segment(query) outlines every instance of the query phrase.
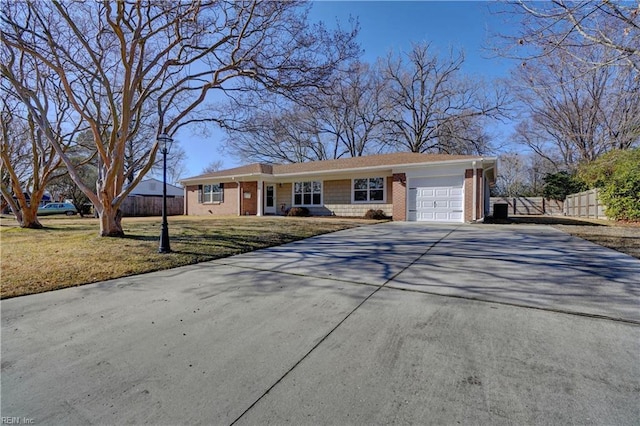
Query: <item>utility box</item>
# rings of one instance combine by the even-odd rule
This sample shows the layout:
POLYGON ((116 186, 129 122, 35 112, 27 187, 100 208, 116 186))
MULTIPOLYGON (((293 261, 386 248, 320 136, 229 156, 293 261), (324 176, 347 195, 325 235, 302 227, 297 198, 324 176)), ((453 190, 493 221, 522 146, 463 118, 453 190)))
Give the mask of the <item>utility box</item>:
POLYGON ((496 203, 494 205, 493 218, 496 219, 504 219, 504 220, 508 219, 508 204, 502 203, 496 203))

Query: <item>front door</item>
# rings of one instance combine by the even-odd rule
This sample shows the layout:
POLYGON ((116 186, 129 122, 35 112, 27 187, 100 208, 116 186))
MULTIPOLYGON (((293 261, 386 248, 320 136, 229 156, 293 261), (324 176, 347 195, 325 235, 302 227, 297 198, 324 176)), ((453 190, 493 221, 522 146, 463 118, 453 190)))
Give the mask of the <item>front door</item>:
POLYGON ((267 184, 265 187, 265 207, 264 205, 265 214, 276 214, 275 197, 275 185, 271 184, 267 184))

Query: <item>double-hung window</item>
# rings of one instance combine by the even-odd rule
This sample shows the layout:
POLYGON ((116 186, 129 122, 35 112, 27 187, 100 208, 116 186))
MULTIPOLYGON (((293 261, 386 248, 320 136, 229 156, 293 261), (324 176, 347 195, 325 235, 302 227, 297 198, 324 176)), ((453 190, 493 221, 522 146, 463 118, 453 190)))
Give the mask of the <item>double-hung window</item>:
POLYGON ((294 203, 292 204, 299 206, 313 206, 322 204, 322 181, 305 181, 303 182, 294 182, 293 189, 294 203))
POLYGON ((210 184, 202 185, 201 194, 201 203, 223 203, 223 184, 221 183, 219 184, 210 184))
POLYGON ((385 198, 385 177, 375 177, 373 178, 361 178, 353 179, 353 183, 352 187, 353 191, 353 201, 357 203, 361 203, 384 202, 385 198))

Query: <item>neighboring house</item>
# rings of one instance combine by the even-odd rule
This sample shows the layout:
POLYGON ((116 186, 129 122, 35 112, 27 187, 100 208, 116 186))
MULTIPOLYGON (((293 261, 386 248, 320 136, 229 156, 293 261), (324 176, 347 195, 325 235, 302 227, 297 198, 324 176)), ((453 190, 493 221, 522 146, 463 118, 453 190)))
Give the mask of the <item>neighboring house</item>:
POLYGON ((489 212, 489 187, 495 180, 497 159, 492 157, 442 155, 438 154, 396 153, 293 164, 252 164, 184 179, 180 182, 185 186, 185 215, 283 215, 290 207, 305 206, 314 215, 363 216, 368 209, 379 209, 399 221, 470 222, 482 220, 489 212))
MULTIPOLYGON (((163 181, 151 178, 142 181, 136 186, 122 203, 120 207, 123 216, 161 216, 164 202, 163 196, 163 181)), ((173 185, 167 184, 167 215, 182 215, 184 212, 184 189, 173 185)))
MULTIPOLYGON (((163 182, 156 179, 151 178, 143 180, 130 192, 129 196, 163 196, 163 182)), ((167 197, 180 197, 184 196, 184 189, 167 183, 167 197)))

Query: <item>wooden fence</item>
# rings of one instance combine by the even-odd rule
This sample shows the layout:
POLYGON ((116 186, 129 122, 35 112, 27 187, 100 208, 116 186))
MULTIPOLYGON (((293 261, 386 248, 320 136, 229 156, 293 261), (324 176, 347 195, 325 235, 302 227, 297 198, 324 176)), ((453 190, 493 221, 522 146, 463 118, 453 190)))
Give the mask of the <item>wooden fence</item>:
POLYGON ((597 189, 591 189, 593 190, 584 191, 579 193, 568 195, 565 201, 564 211, 567 216, 581 217, 602 219, 606 219, 605 210, 606 207, 600 202, 597 189))
MULTIPOLYGON (((124 216, 162 216, 162 206, 163 200, 161 196, 128 196, 123 202, 120 208, 124 216)), ((184 215, 184 197, 180 196, 181 197, 167 197, 167 215, 184 215)))
POLYGON ((490 197, 490 214, 493 214, 494 210, 494 204, 508 204, 508 213, 511 215, 563 215, 563 202, 561 201, 550 199, 546 199, 542 197, 490 197))

